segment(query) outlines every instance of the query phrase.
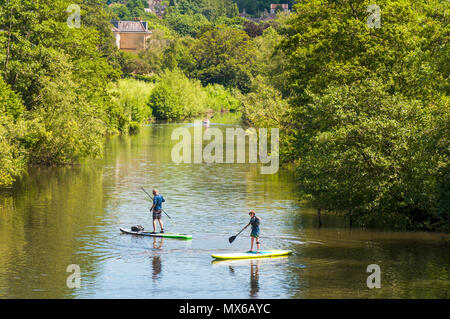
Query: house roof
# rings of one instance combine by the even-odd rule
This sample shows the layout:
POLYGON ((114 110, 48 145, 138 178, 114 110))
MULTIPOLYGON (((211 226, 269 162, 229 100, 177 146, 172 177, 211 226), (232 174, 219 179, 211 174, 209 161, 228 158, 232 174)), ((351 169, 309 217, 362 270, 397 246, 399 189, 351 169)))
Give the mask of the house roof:
POLYGON ((152 32, 148 31, 148 26, 147 22, 141 21, 112 21, 113 26, 113 31, 116 32, 131 32, 135 33, 138 32, 146 33, 150 33, 152 32))
POLYGON ((275 9, 280 6, 284 9, 288 9, 289 7, 289 5, 287 4, 271 4, 271 9, 275 9))

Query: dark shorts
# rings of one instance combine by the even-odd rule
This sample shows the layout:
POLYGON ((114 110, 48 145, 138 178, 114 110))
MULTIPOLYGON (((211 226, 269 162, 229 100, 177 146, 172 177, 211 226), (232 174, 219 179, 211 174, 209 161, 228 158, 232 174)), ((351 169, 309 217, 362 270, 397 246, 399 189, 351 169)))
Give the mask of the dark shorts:
POLYGON ((259 229, 253 229, 251 232, 250 236, 255 238, 259 238, 259 229))
POLYGON ((159 219, 158 220, 162 218, 161 211, 162 210, 153 210, 153 217, 154 221, 155 219, 159 219))

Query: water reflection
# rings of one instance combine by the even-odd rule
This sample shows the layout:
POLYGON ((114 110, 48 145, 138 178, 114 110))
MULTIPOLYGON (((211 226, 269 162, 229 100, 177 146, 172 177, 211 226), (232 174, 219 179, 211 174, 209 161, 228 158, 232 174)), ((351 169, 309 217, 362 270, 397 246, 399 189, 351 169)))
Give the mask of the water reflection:
POLYGON ((255 298, 257 298, 260 289, 259 282, 259 260, 251 260, 250 267, 250 297, 255 298))
MULTIPOLYGON (((156 283, 161 277, 162 266, 161 259, 161 254, 158 252, 154 252, 154 254, 152 257, 152 278, 154 283, 156 283)), ((162 238, 157 239, 155 236, 153 239, 153 250, 162 250, 164 239, 162 238)))

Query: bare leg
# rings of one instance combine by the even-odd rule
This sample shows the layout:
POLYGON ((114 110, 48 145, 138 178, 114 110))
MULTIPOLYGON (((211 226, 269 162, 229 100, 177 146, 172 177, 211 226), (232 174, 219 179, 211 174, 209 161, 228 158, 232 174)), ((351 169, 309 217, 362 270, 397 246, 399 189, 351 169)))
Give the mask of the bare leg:
POLYGON ((156 221, 157 223, 156 219, 153 219, 153 232, 156 232, 156 221))
POLYGON ((163 229, 163 224, 162 219, 157 220, 159 221, 160 227, 162 231, 163 229))
POLYGON ((257 253, 261 252, 260 251, 260 243, 259 238, 256 239, 257 249, 257 253))
POLYGON ((253 249, 254 239, 256 238, 252 237, 251 238, 251 250, 250 250, 252 253, 253 249))

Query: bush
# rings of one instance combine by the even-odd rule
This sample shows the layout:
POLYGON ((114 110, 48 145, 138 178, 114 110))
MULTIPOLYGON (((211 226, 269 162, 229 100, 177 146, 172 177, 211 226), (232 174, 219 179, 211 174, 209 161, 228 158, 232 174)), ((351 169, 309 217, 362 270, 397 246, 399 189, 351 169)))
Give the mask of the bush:
POLYGON ((162 75, 160 81, 156 86, 152 93, 148 102, 153 111, 153 116, 159 120, 171 120, 195 117, 206 111, 206 94, 199 81, 189 79, 181 72, 179 70, 171 71, 166 70, 162 75))
POLYGON ((226 111, 237 112, 240 108, 240 102, 233 92, 232 90, 224 88, 222 85, 216 84, 210 84, 205 88, 207 95, 207 99, 206 104, 208 109, 215 111, 223 111, 228 110, 226 111))
POLYGON ((129 132, 131 133, 139 131, 136 128, 143 123, 150 120, 152 116, 152 111, 147 102, 151 94, 155 84, 148 82, 131 79, 122 79, 111 87, 110 91, 115 97, 113 101, 115 107, 114 114, 113 123, 111 123, 112 128, 121 132, 129 132))

